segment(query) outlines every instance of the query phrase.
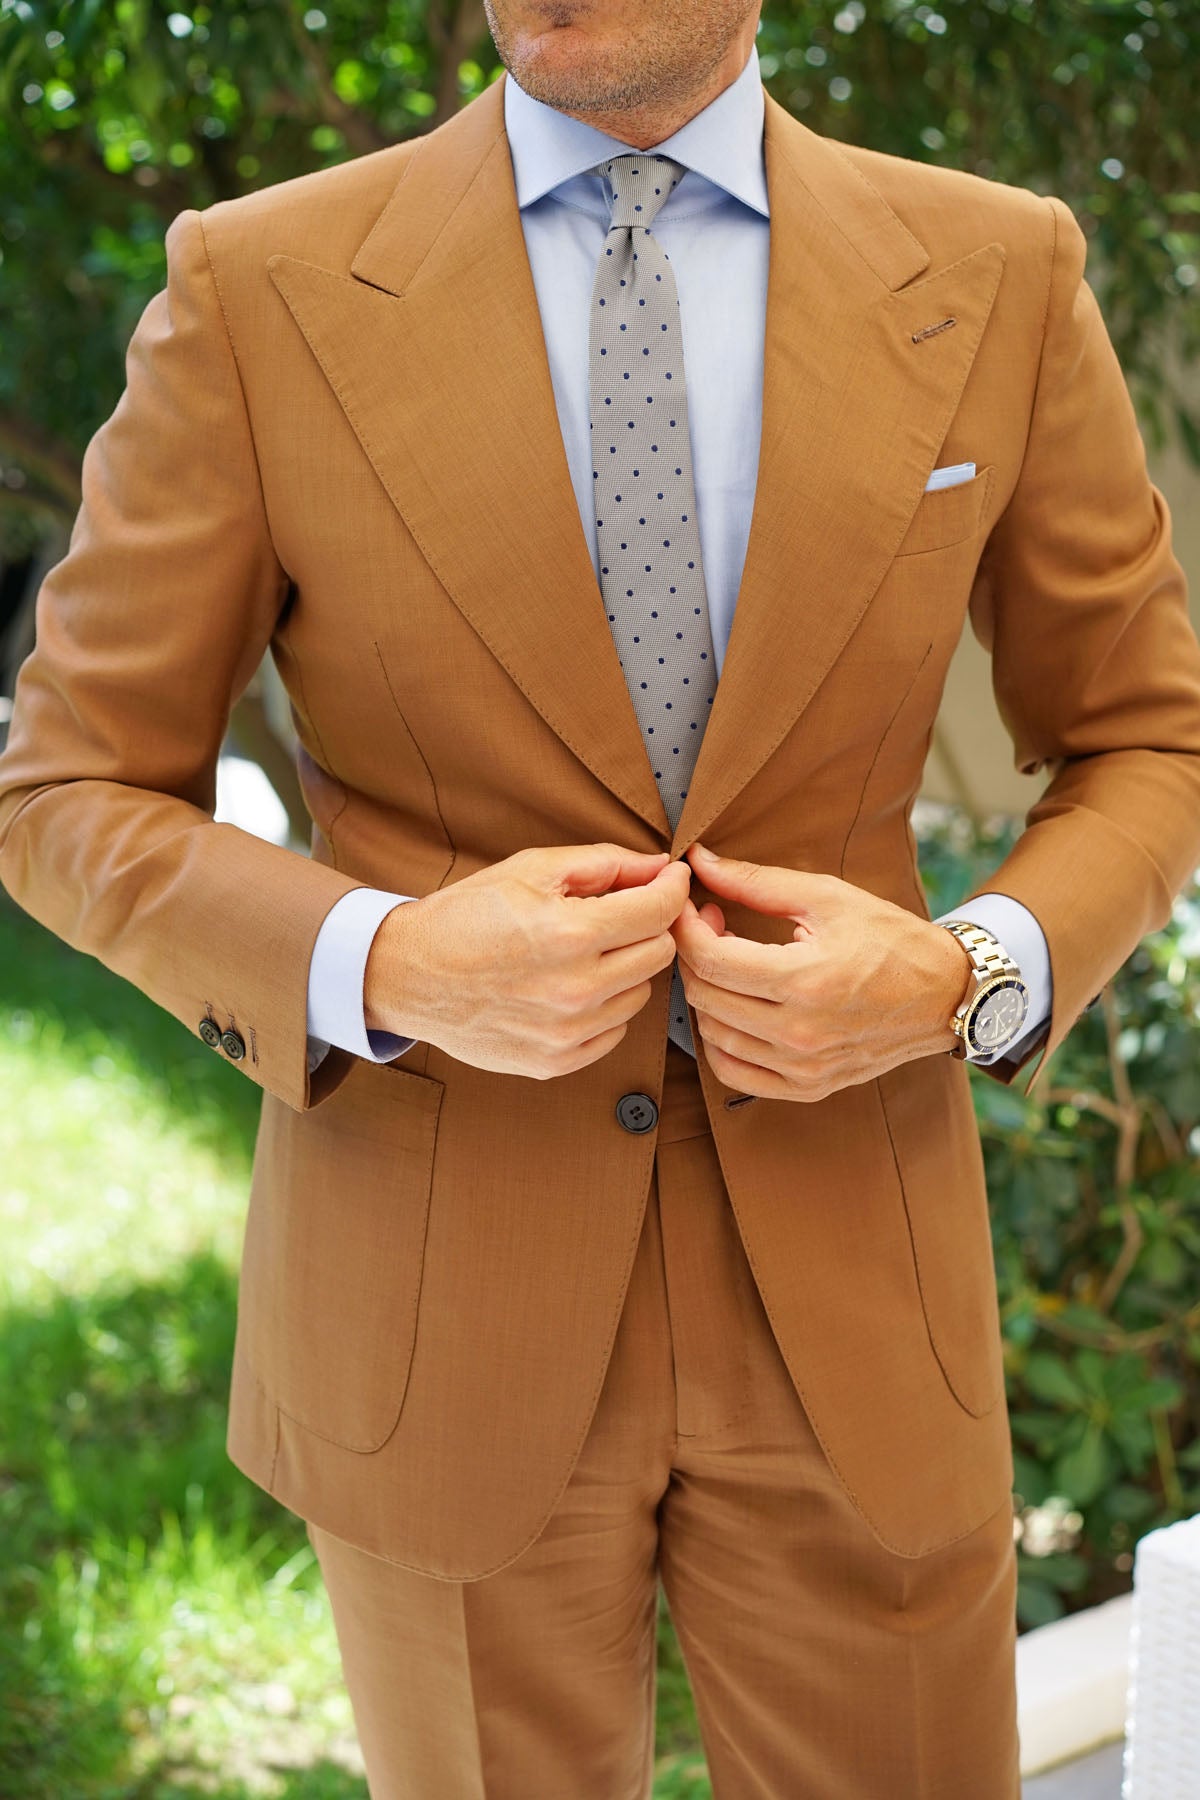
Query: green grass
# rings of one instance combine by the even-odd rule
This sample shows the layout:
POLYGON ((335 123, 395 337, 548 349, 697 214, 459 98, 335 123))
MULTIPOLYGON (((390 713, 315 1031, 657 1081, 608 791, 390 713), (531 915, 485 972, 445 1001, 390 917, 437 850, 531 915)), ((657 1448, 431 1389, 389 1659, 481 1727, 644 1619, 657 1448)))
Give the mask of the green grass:
MULTIPOLYGON (((259 1103, 258 1090, 161 1010, 93 961, 71 952, 0 897, 0 1390, 0 1796, 14 1800, 367 1800, 328 1607, 302 1523, 245 1480, 224 1455, 225 1407, 234 1328, 237 1265, 259 1103)), ((654 1800, 710 1800, 686 1676, 665 1610, 659 1624, 658 1759, 654 1800)))

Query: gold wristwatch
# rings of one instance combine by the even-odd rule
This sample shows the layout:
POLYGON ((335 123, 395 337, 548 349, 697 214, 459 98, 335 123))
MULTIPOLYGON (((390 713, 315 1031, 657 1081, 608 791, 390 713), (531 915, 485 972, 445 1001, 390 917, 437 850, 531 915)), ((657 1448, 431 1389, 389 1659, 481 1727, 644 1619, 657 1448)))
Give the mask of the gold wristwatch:
POLYGON ((973 973, 973 983, 949 1024, 959 1040, 950 1052, 957 1058, 979 1063, 991 1063, 1015 1042, 1021 1033, 1029 1010, 1029 993, 1019 967, 995 937, 970 921, 953 920, 940 922, 960 941, 968 955, 973 973))

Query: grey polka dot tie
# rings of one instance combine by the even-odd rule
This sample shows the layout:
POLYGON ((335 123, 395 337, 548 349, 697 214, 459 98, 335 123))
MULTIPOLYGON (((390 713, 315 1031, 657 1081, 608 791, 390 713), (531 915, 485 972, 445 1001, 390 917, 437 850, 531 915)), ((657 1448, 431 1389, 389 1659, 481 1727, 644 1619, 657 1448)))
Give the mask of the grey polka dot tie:
MULTIPOLYGON (((614 640, 672 832, 678 822, 714 696, 717 679, 696 515, 678 298, 670 261, 650 230, 657 213, 686 170, 662 156, 628 154, 595 167, 613 193, 611 224, 595 275, 590 322, 590 393, 595 507, 601 591, 614 640)), ((669 1037, 695 1055, 677 962, 670 987, 669 1037)))

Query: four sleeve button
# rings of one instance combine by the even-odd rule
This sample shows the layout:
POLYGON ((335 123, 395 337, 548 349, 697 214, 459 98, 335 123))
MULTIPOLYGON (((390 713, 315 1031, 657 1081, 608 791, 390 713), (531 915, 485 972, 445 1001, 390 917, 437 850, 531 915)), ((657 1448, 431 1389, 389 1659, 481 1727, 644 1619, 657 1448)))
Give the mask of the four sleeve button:
MULTIPOLYGON (((632 1133, 639 1134, 653 1129, 658 1121, 658 1107, 652 1097, 644 1093, 632 1092, 623 1095, 617 1103, 616 1115, 623 1128, 632 1133)), ((199 1022, 198 1031, 203 1041, 212 1048, 220 1048, 232 1061, 241 1061, 245 1055, 245 1043, 241 1035, 231 1028, 222 1033, 214 1021, 207 1016, 199 1022)))

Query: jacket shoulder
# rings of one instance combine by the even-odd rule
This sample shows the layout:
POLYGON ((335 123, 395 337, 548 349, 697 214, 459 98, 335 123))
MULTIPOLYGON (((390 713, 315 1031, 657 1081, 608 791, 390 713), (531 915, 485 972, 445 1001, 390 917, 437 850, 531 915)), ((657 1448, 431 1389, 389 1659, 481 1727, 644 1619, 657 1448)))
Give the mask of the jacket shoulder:
POLYGON ((332 167, 291 178, 230 201, 219 202, 203 210, 200 215, 210 255, 229 272, 263 267, 268 258, 280 252, 345 274, 358 249, 404 175, 422 139, 418 136, 359 156, 332 167))
POLYGON ((1009 256, 1032 253, 1041 262, 1053 241, 1054 225, 1048 199, 1029 190, 963 171, 840 143, 835 147, 942 264, 969 253, 990 238, 1000 242, 1009 256))

